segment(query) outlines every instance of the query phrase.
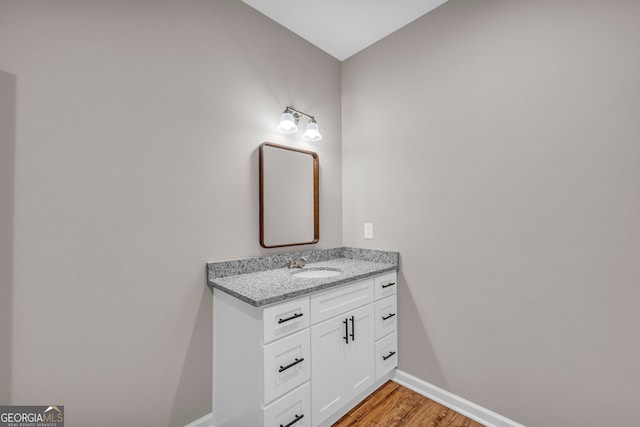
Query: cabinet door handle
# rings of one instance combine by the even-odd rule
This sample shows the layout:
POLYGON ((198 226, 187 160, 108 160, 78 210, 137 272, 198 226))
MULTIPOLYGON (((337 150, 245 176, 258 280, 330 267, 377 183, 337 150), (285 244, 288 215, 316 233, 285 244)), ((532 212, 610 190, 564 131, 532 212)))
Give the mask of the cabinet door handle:
POLYGON ((345 336, 343 337, 347 345, 349 342, 348 324, 348 320, 346 319, 342 321, 345 326, 345 336))
POLYGON ((382 320, 388 320, 388 319, 393 317, 397 314, 393 313, 391 313, 387 316, 382 316, 382 320))
POLYGON ((390 351, 390 352, 387 356, 383 356, 382 358, 384 362, 385 361, 391 357, 395 354, 397 353, 394 351, 390 351))
POLYGON ((351 319, 351 327, 352 331, 350 335, 352 341, 355 341, 355 321, 354 316, 351 316, 350 321, 351 319))
POLYGON ((298 318, 303 316, 303 313, 297 313, 285 319, 280 318, 278 321, 278 324, 284 323, 291 320, 298 318))
POLYGON ((286 425, 280 424, 280 427, 290 427, 292 426, 304 417, 304 414, 299 415, 295 414, 294 413, 295 418, 294 420, 287 424, 286 425))
POLYGON ((385 288, 396 285, 396 283, 394 282, 390 282, 390 283, 383 285, 382 284, 382 288, 385 288))
POLYGON ((285 367, 281 366, 280 365, 279 372, 282 372, 304 361, 304 358, 299 358, 301 359, 295 358, 293 362, 288 365, 284 366, 285 367))

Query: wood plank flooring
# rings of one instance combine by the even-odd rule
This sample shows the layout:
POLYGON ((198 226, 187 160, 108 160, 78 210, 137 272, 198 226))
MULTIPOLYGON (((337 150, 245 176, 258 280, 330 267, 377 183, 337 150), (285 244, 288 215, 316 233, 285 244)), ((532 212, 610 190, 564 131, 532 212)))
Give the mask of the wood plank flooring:
POLYGON ((332 427, 358 427, 369 426, 392 427, 484 427, 483 425, 458 413, 392 381, 388 381, 372 394, 338 421, 332 427))

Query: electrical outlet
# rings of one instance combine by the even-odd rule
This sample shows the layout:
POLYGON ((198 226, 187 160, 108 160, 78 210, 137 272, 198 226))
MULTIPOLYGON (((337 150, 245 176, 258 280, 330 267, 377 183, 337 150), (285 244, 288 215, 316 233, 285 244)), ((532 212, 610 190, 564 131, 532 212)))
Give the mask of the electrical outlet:
POLYGON ((373 224, 371 223, 365 223, 364 226, 364 238, 367 239, 372 239, 374 238, 373 233, 373 224))

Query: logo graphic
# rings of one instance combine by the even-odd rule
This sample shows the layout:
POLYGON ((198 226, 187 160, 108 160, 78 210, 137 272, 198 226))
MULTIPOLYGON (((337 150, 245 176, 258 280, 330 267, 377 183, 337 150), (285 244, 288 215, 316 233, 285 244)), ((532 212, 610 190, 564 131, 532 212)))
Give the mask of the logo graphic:
POLYGON ((24 406, 17 406, 0 406, 0 427, 64 427, 64 406, 60 405, 24 406))

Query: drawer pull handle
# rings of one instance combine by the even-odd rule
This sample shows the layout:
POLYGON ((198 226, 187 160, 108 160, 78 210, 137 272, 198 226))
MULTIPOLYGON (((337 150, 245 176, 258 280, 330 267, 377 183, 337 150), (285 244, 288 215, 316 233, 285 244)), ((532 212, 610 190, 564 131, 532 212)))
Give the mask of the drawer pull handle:
POLYGON ((345 326, 345 335, 343 338, 345 341, 347 345, 349 342, 348 324, 348 320, 346 319, 342 321, 345 326))
POLYGON ((394 282, 390 282, 390 283, 383 285, 382 284, 382 288, 385 288, 396 285, 396 283, 394 282))
POLYGON ((395 351, 391 351, 387 356, 383 356, 383 361, 385 361, 391 357, 395 354, 397 353, 395 351))
POLYGON ((280 373, 304 361, 304 358, 299 358, 301 359, 295 358, 293 362, 286 366, 280 366, 279 371, 280 373))
POLYGON ((350 335, 352 341, 355 341, 355 321, 354 316, 351 316, 350 321, 351 319, 351 327, 352 331, 350 335))
POLYGON ((304 414, 299 415, 295 414, 294 413, 295 418, 294 420, 287 424, 286 425, 280 424, 280 427, 290 427, 292 426, 304 417, 304 414))
POLYGON ((295 319, 303 316, 303 313, 297 313, 285 319, 280 318, 278 321, 278 324, 281 324, 295 319))
POLYGON ((395 316, 397 314, 393 313, 391 313, 387 316, 382 316, 382 320, 387 320, 395 316))

